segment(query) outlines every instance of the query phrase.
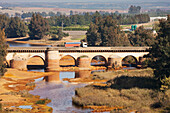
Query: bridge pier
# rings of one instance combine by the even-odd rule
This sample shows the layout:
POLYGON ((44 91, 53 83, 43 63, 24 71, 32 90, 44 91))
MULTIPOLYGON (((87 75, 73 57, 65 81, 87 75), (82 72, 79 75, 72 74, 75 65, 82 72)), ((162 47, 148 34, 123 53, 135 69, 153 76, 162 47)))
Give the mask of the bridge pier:
POLYGON ((27 70, 27 61, 24 59, 12 59, 14 60, 10 60, 10 67, 16 69, 23 70, 27 70))
POLYGON ((116 56, 112 55, 114 56, 110 56, 108 59, 108 68, 111 68, 122 67, 122 61, 121 57, 116 56))
POLYGON ((58 68, 60 67, 59 62, 60 58, 59 60, 59 51, 57 50, 49 49, 48 47, 46 54, 46 60, 47 64, 46 71, 54 71, 58 68))
POLYGON ((146 58, 140 57, 138 59, 138 65, 142 65, 142 63, 145 59, 146 58))
POLYGON ((79 65, 78 66, 80 70, 89 70, 91 66, 91 62, 89 57, 80 57, 78 63, 79 65))

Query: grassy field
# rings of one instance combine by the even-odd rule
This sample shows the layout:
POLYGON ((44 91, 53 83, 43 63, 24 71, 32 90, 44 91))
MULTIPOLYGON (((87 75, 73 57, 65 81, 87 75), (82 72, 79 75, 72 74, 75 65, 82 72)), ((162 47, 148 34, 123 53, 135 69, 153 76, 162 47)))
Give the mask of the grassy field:
MULTIPOLYGON (((143 113, 156 113, 162 111, 160 112, 168 113, 170 109, 169 107, 170 105, 170 90, 168 90, 165 94, 163 93, 156 89, 158 89, 157 82, 153 77, 153 70, 149 69, 142 69, 144 70, 124 71, 108 72, 98 73, 94 73, 93 77, 91 78, 96 80, 99 79, 101 80, 106 79, 108 80, 106 84, 106 85, 97 84, 97 85, 94 84, 86 86, 81 88, 77 88, 75 91, 76 95, 73 99, 73 103, 80 106, 97 106, 99 107, 104 106, 112 107, 116 108, 112 110, 111 113, 118 113, 118 112, 122 113, 133 112, 138 113, 136 112, 143 113), (117 108, 122 108, 120 109, 115 109, 117 108)), ((103 111, 106 109, 100 110, 103 111)))
POLYGON ((80 40, 86 38, 86 31, 64 31, 65 33, 69 33, 69 35, 71 38, 71 40, 80 40))

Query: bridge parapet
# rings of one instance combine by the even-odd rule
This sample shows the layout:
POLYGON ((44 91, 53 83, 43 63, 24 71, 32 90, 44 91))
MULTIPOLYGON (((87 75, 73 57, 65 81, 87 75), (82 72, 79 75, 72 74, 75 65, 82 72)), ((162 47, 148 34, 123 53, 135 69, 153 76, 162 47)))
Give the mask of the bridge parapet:
POLYGON ((58 51, 63 53, 64 52, 148 52, 148 51, 150 47, 93 47, 83 48, 81 47, 77 48, 73 48, 57 47, 21 47, 23 48, 19 47, 10 47, 9 49, 8 47, 8 52, 38 52, 53 51, 58 51))

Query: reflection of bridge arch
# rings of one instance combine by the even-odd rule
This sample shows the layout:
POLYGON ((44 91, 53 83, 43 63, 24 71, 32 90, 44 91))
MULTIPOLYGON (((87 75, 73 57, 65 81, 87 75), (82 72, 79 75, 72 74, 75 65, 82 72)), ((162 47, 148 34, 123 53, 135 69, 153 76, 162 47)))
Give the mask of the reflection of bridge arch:
POLYGON ((37 69, 42 68, 40 69, 45 68, 46 64, 45 59, 40 55, 33 55, 29 57, 28 57, 26 61, 27 69, 37 69))
POLYGON ((137 65, 138 61, 136 57, 132 55, 129 55, 125 56, 122 60, 122 66, 130 66, 131 67, 132 66, 133 67, 137 65))
POLYGON ((59 65, 62 67, 69 66, 75 66, 76 64, 76 60, 73 56, 69 55, 67 55, 63 56, 59 61, 59 65))
POLYGON ((91 60, 91 65, 96 66, 100 65, 100 66, 104 65, 102 66, 107 66, 107 60, 104 56, 100 55, 95 55, 97 56, 93 56, 93 58, 91 60))

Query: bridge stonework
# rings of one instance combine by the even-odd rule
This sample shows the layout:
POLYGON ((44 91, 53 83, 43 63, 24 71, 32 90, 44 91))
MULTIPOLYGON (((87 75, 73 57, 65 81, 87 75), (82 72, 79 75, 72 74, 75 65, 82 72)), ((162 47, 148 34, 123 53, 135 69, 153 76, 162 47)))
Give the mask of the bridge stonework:
POLYGON ((79 66, 80 69, 90 68, 91 64, 90 64, 92 59, 96 56, 102 56, 106 61, 106 66, 111 66, 109 67, 118 66, 122 66, 122 59, 126 57, 127 56, 132 56, 136 58, 139 63, 142 61, 142 57, 150 52, 148 52, 149 47, 100 47, 74 48, 54 47, 48 47, 50 48, 44 47, 21 47, 23 48, 17 47, 12 47, 8 48, 8 53, 6 57, 7 62, 9 67, 18 69, 23 70, 27 70, 27 63, 29 59, 35 56, 42 58, 45 64, 44 64, 48 72, 49 71, 53 71, 57 69, 60 65, 59 63, 60 59, 64 57, 65 56, 70 56, 75 59, 75 62, 80 62, 75 64, 78 66, 79 66))

